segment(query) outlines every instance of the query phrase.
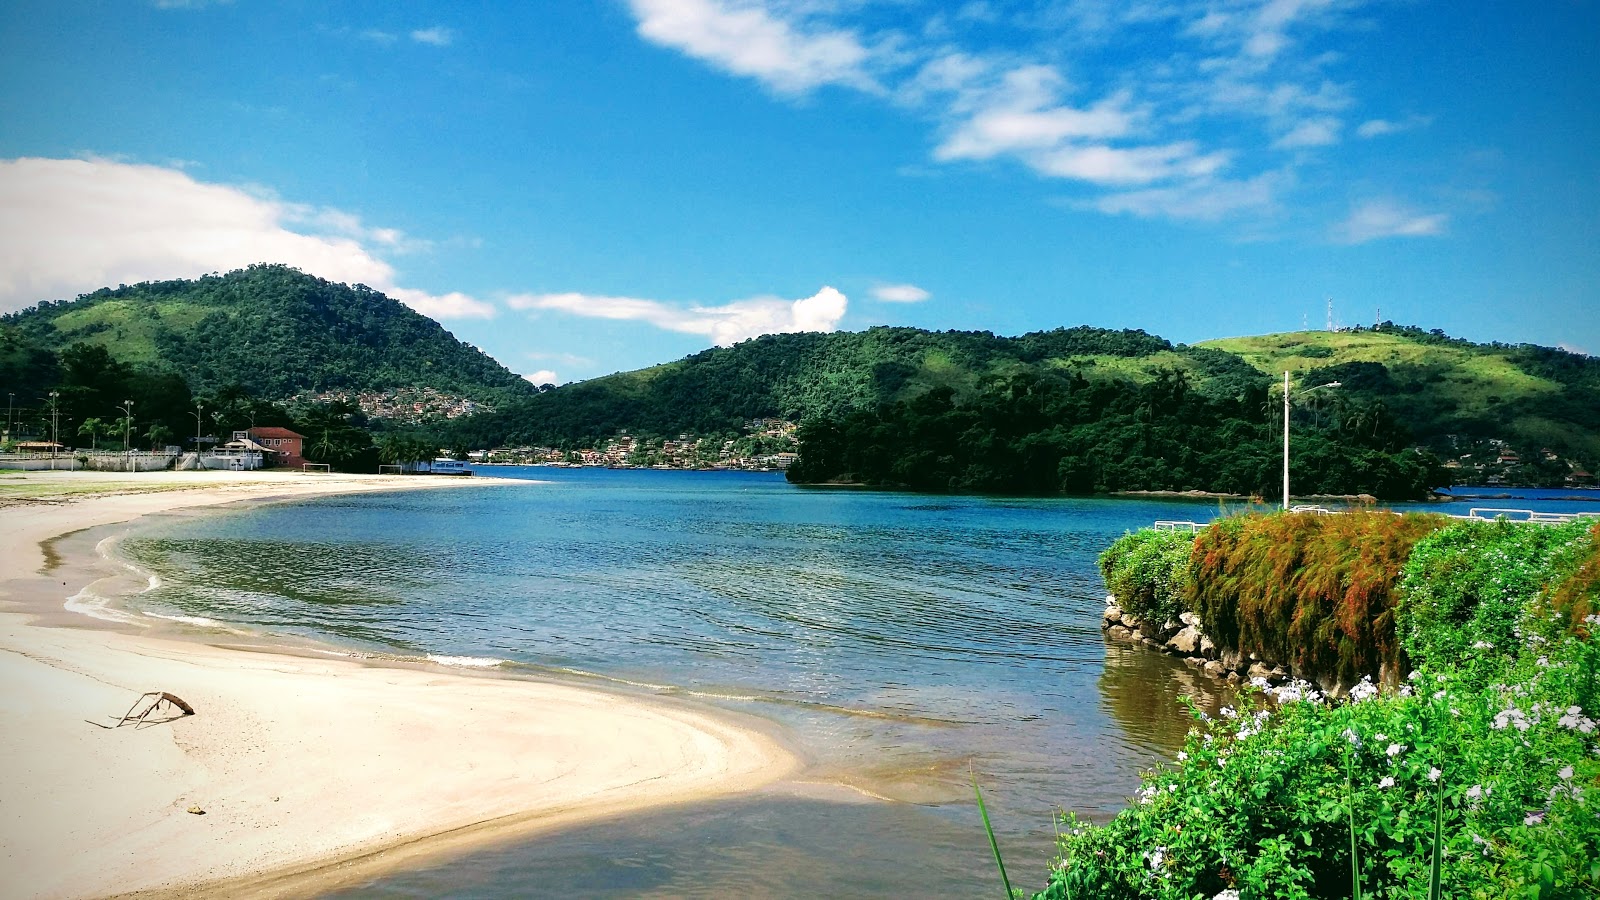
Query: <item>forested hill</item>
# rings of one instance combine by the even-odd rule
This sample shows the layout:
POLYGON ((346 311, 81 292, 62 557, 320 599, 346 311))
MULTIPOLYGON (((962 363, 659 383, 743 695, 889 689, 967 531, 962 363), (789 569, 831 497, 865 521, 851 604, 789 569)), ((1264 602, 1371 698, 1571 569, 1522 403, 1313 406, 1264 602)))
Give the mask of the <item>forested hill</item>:
POLYGON ((709 349, 675 362, 571 384, 458 425, 471 431, 466 440, 475 445, 513 443, 587 444, 624 430, 661 435, 734 431, 751 418, 778 417, 798 421, 831 417, 944 387, 968 397, 986 380, 1009 373, 1056 368, 1068 362, 1112 372, 1144 372, 1152 361, 1182 358, 1220 385, 1230 373, 1254 380, 1256 373, 1248 364, 1229 354, 1189 350, 1175 352, 1169 341, 1135 330, 1117 331, 1080 327, 1007 338, 984 332, 932 332, 914 328, 878 327, 861 332, 771 334, 724 348, 709 349))
POLYGON ((262 399, 276 401, 299 393, 340 390, 353 392, 429 388, 449 395, 496 403, 533 392, 526 382, 478 349, 456 339, 437 322, 370 288, 332 283, 281 265, 259 265, 221 275, 102 289, 73 300, 50 302, 0 318, 0 376, 24 396, 56 381, 61 353, 76 344, 104 347, 121 365, 178 376, 197 394, 235 385, 262 399))
POLYGON ((480 446, 526 443, 583 446, 626 430, 650 436, 733 431, 751 417, 782 417, 804 423, 797 480, 852 480, 941 490, 984 490, 1049 493, 1065 490, 1192 489, 1262 492, 1275 482, 1282 406, 1273 390, 1285 367, 1293 373, 1297 389, 1340 380, 1340 389, 1311 392, 1295 402, 1296 482, 1306 489, 1409 497, 1451 475, 1436 464, 1473 454, 1499 456, 1501 440, 1525 459, 1516 480, 1558 484, 1575 469, 1600 464, 1600 360, 1549 348, 1465 342, 1434 332, 1386 324, 1375 328, 1273 335, 1184 346, 1138 330, 1061 329, 1009 338, 982 332, 941 332, 884 327, 856 333, 774 335, 703 352, 669 364, 574 384, 456 423, 464 441, 480 446), (1436 453, 1436 460, 1412 452, 1418 445, 1436 453))

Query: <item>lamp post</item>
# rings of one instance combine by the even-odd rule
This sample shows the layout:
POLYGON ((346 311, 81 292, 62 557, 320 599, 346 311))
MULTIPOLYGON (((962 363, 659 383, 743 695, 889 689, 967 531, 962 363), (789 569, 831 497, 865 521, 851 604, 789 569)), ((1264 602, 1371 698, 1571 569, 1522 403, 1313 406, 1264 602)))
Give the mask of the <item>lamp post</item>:
POLYGON ((1302 390, 1291 394, 1290 387, 1290 373, 1286 370, 1284 374, 1283 394, 1284 398, 1283 457, 1283 498, 1282 509, 1286 511, 1290 509, 1290 481, 1289 468, 1290 462, 1289 439, 1290 405, 1292 396, 1297 396, 1324 388, 1336 388, 1341 386, 1341 382, 1335 381, 1302 390))
POLYGON ((51 469, 54 470, 58 444, 58 434, 59 412, 58 405, 59 391, 50 391, 48 395, 51 412, 52 429, 51 434, 51 469))
POLYGON ((124 400, 121 406, 125 413, 123 424, 125 451, 125 460, 128 458, 131 446, 132 412, 133 400, 124 400))
POLYGON ((196 435, 195 442, 196 470, 200 470, 202 466, 200 462, 201 446, 201 433, 202 423, 203 403, 196 402, 196 411, 192 414, 196 419, 196 435))

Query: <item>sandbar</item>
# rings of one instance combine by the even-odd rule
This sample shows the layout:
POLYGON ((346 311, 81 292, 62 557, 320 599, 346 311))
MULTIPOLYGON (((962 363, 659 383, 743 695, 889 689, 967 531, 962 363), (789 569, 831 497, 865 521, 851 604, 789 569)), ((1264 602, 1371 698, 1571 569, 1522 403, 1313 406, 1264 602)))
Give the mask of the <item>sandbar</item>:
POLYGON ((334 655, 279 652, 55 613, 72 590, 41 543, 81 529, 131 521, 146 514, 260 498, 293 498, 366 491, 482 485, 496 479, 248 473, 28 473, 29 484, 85 486, 89 492, 65 502, 16 501, 0 507, 0 866, 0 897, 193 896, 308 896, 423 857, 513 835, 761 787, 793 773, 798 761, 773 735, 717 711, 558 683, 490 677, 427 665, 393 665, 334 655), (172 691, 198 713, 143 727, 102 728, 145 691, 172 691))

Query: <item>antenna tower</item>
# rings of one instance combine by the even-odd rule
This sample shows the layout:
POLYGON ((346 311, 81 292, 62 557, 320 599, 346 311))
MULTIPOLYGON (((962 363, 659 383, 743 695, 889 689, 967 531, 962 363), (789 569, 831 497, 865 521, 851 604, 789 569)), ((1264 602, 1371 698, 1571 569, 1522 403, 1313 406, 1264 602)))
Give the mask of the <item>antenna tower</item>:
POLYGON ((1330 332, 1334 331, 1333 304, 1332 298, 1328 298, 1327 305, 1326 330, 1330 332))

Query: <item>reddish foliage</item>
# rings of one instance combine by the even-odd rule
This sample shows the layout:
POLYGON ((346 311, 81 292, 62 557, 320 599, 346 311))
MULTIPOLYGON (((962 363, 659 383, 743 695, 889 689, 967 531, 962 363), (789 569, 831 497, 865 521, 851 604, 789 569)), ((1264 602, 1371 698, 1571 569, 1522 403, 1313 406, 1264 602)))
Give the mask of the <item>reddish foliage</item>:
POLYGON ((1365 674, 1393 679, 1403 667, 1403 654, 1394 630, 1395 584, 1415 542, 1450 521, 1439 515, 1354 511, 1337 515, 1259 514, 1221 520, 1199 535, 1192 560, 1188 600, 1217 646, 1255 655, 1267 663, 1285 665, 1300 677, 1348 686, 1365 674))

